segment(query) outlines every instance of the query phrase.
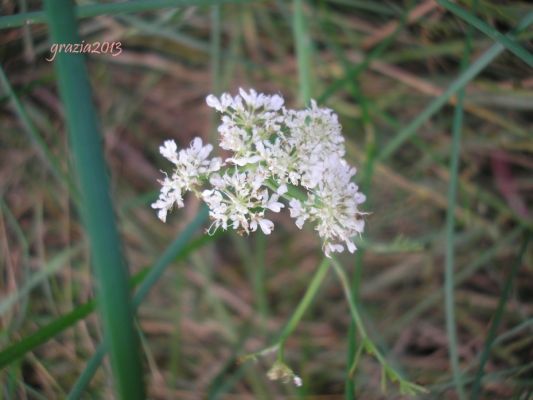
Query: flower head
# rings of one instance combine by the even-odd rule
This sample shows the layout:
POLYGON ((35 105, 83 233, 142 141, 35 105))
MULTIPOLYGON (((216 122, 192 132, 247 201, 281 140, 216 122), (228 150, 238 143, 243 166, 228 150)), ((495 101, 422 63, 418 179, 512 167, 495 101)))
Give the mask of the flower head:
POLYGON ((303 110, 286 109, 282 96, 258 93, 252 89, 248 91, 241 89, 235 97, 225 93, 218 97, 209 94, 206 99, 207 105, 222 113, 221 122, 218 128, 220 135, 220 147, 232 153, 224 160, 217 158, 208 159, 212 145, 204 145, 199 138, 194 139, 189 148, 178 151, 176 143, 172 140, 164 142, 160 149, 161 154, 174 165, 173 173, 161 182, 162 186, 159 198, 151 207, 158 209, 158 217, 164 221, 168 212, 174 205, 183 208, 183 194, 190 190, 203 199, 209 208, 212 224, 208 230, 211 234, 219 228, 226 229, 230 227, 246 235, 259 229, 266 234, 270 234, 274 228, 274 224, 267 214, 271 212, 278 213, 285 205, 282 200, 288 200, 290 214, 300 230, 307 221, 313 223, 323 242, 323 250, 328 257, 334 252, 342 252, 345 248, 352 252, 357 250, 352 238, 362 233, 364 224, 359 206, 366 199, 352 179, 357 171, 344 160, 345 151, 344 141, 337 115, 330 109, 318 107, 316 101, 311 101, 311 106, 303 110))

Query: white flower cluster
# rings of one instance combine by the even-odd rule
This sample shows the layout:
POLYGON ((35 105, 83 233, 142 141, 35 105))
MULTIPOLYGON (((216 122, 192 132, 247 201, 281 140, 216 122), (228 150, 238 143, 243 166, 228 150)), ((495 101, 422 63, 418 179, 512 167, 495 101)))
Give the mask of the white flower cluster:
POLYGON ((351 180, 357 171, 345 161, 344 139, 337 116, 332 110, 318 107, 315 101, 311 101, 311 107, 304 110, 285 109, 283 98, 278 95, 268 95, 240 89, 239 96, 224 94, 219 98, 209 94, 206 100, 207 104, 222 114, 222 122, 218 128, 221 137, 220 147, 231 152, 231 156, 223 160, 219 158, 207 159, 213 147, 209 144, 204 146, 199 138, 194 139, 190 148, 178 151, 174 141, 167 141, 160 148, 160 153, 175 165, 174 173, 163 180, 159 199, 151 206, 158 210, 158 217, 165 221, 167 213, 173 206, 183 207, 183 195, 185 191, 193 191, 208 204, 213 222, 209 230, 210 234, 220 227, 225 230, 229 227, 247 233, 260 229, 266 234, 270 234, 274 227, 273 222, 264 216, 267 211, 278 212, 285 206, 280 200, 284 197, 288 202, 291 217, 296 219, 295 223, 301 229, 306 221, 314 223, 323 243, 324 252, 328 257, 333 252, 343 252, 345 247, 352 253, 357 249, 351 239, 364 230, 363 212, 359 211, 359 205, 365 201, 365 197, 351 180), (198 188, 209 182, 211 187, 200 192, 198 188))

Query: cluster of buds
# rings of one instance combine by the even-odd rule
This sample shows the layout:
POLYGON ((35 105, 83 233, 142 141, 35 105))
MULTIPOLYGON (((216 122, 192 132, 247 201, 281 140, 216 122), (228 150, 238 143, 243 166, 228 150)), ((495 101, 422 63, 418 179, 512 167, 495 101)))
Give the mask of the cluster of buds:
POLYGON ((160 148, 160 153, 174 165, 174 170, 161 181, 162 186, 159 198, 152 206, 158 213, 159 218, 165 222, 169 210, 174 206, 183 207, 183 195, 190 190, 207 204, 212 222, 207 232, 214 233, 219 227, 225 230, 230 227, 245 234, 260 229, 266 234, 271 234, 275 224, 267 217, 269 212, 277 213, 287 206, 299 229, 307 222, 313 223, 322 240, 324 253, 329 257, 332 252, 355 251, 354 237, 364 231, 364 220, 358 206, 366 200, 352 179, 357 171, 344 160, 345 151, 344 142, 337 116, 332 110, 318 107, 315 101, 311 101, 311 106, 303 110, 295 110, 284 107, 284 99, 278 95, 268 95, 240 89, 239 95, 233 97, 226 93, 218 98, 210 94, 206 100, 207 104, 223 115, 218 130, 220 137, 220 147, 230 153, 230 157, 223 159, 218 157, 208 158, 214 147, 209 144, 204 145, 200 138, 195 138, 189 148, 179 150, 173 140, 166 141, 160 148))

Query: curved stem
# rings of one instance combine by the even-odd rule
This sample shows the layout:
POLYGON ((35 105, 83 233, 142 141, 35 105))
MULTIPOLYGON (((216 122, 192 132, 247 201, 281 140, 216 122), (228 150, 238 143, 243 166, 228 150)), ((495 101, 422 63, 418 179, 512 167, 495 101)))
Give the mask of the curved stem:
MULTIPOLYGON (((385 383, 387 378, 394 382, 397 381, 400 387, 401 392, 409 394, 414 394, 426 391, 423 387, 404 380, 401 376, 387 361, 370 338, 364 326, 363 321, 352 294, 348 278, 343 268, 333 256, 331 260, 335 271, 340 281, 347 299, 351 315, 354 321, 358 332, 362 340, 361 347, 376 358, 383 370, 383 382, 385 383)), ((350 366, 350 371, 354 371, 359 357, 356 357, 352 366, 350 366)))
POLYGON ((317 292, 320 285, 324 279, 330 265, 330 259, 324 258, 318 268, 300 303, 281 333, 276 343, 278 344, 278 359, 283 360, 284 345, 289 336, 290 336, 298 324, 311 303, 317 292))
POLYGON ((283 363, 284 357, 284 346, 287 339, 293 332, 301 320, 305 312, 309 307, 326 275, 330 265, 330 261, 328 258, 324 258, 314 274, 313 278, 304 295, 290 319, 284 327, 277 340, 271 346, 256 352, 248 354, 240 358, 240 362, 244 362, 251 359, 255 359, 258 357, 277 351, 277 360, 283 363))

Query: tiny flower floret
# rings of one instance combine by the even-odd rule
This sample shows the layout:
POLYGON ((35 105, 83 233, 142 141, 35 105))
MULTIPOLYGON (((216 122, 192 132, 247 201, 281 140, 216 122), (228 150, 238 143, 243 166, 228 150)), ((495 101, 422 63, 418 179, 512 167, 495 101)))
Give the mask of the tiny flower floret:
POLYGON ((214 148, 210 144, 204 145, 200 138, 195 138, 188 148, 179 150, 174 140, 166 140, 160 148, 160 153, 173 164, 173 171, 160 182, 162 186, 159 198, 151 207, 158 210, 158 217, 164 221, 171 207, 184 207, 183 196, 188 191, 192 191, 208 205, 212 222, 207 232, 213 233, 219 228, 226 229, 231 228, 246 234, 259 230, 268 235, 274 230, 274 223, 267 214, 281 212, 287 202, 290 215, 301 230, 306 222, 312 223, 322 240, 324 253, 328 256, 335 252, 357 250, 352 238, 364 232, 363 212, 358 207, 366 199, 352 180, 357 171, 345 161, 344 139, 337 115, 330 109, 320 108, 314 100, 308 109, 295 110, 284 107, 284 99, 278 95, 269 95, 241 89, 236 97, 226 93, 218 97, 209 94, 206 99, 207 105, 221 113, 221 123, 218 128, 220 136, 220 147, 231 154, 225 159, 208 157, 214 148))
POLYGON ((292 369, 282 361, 278 360, 273 365, 267 373, 267 377, 271 380, 277 381, 281 381, 284 383, 288 383, 292 381, 295 386, 301 387, 303 383, 302 379, 294 373, 292 369))
POLYGON ((188 149, 183 149, 178 152, 176 143, 172 140, 167 140, 160 148, 160 153, 175 166, 173 173, 170 177, 167 175, 164 180, 160 182, 162 186, 158 200, 152 204, 152 208, 158 209, 158 216, 164 223, 168 212, 175 205, 178 207, 183 207, 183 193, 187 191, 196 191, 201 184, 203 178, 220 169, 222 162, 220 158, 207 159, 213 148, 212 145, 208 144, 204 146, 201 138, 195 138, 188 149))

